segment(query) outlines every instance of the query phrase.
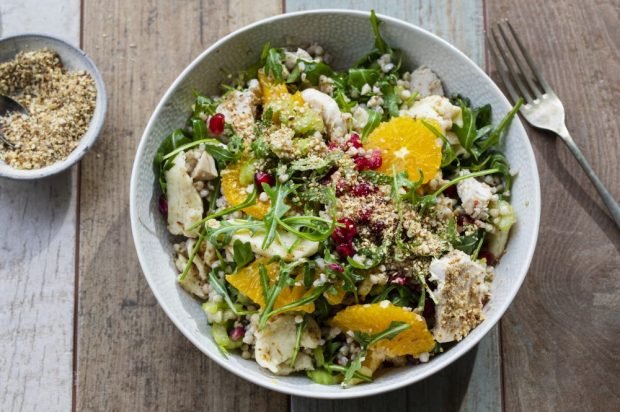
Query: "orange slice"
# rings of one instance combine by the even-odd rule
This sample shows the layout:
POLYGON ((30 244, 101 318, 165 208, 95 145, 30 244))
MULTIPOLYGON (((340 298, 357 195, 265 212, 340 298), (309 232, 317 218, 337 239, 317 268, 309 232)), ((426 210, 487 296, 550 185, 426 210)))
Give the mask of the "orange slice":
POLYGON ((383 355, 393 357, 407 355, 417 356, 423 353, 431 351, 435 346, 435 342, 427 327, 424 318, 413 312, 384 301, 380 303, 349 306, 336 314, 330 321, 330 325, 337 327, 344 331, 358 331, 373 335, 386 330, 394 320, 407 323, 412 326, 390 340, 383 339, 370 347, 378 355, 383 355))
POLYGON ((260 85, 263 98, 263 104, 267 106, 275 101, 292 96, 293 100, 296 104, 303 105, 304 101, 299 91, 292 95, 291 96, 285 83, 275 83, 272 78, 264 74, 264 70, 259 70, 258 75, 259 85, 260 85))
MULTIPOLYGON (((270 280, 270 285, 273 285, 277 278, 279 271, 279 265, 276 263, 267 263, 269 258, 260 258, 251 264, 241 269, 235 274, 226 275, 226 280, 241 293, 249 298, 263 309, 265 305, 265 301, 260 279, 259 269, 261 264, 264 265, 270 280)), ((307 290, 302 286, 291 287, 285 287, 278 296, 274 305, 274 309, 284 306, 300 299, 306 294, 312 293, 312 289, 307 290)), ((312 313, 316 309, 313 302, 290 310, 312 313)), ((296 279, 298 281, 304 280, 301 273, 296 279)))
POLYGON ((323 295, 327 301, 330 305, 336 305, 341 304, 345 297, 347 292, 344 291, 342 286, 343 282, 338 283, 340 284, 334 286, 336 290, 336 293, 331 293, 328 291, 324 292, 323 295))
MULTIPOLYGON (((397 172, 406 171, 411 180, 418 181, 420 177, 419 170, 423 172, 423 183, 430 181, 436 174, 440 167, 442 158, 442 148, 433 132, 426 127, 421 119, 415 119, 405 116, 394 118, 387 122, 381 123, 368 137, 364 143, 365 149, 377 149, 381 150, 383 161, 379 171, 385 174, 393 175, 393 166, 397 172)), ((424 120, 439 128, 434 120, 424 120)))
MULTIPOLYGON (((236 206, 244 202, 249 194, 246 192, 246 187, 241 184, 239 178, 242 165, 241 161, 230 165, 221 172, 221 189, 222 193, 230 205, 236 206)), ((268 213, 270 206, 270 201, 264 202, 257 199, 256 203, 253 205, 242 209, 245 213, 257 219, 261 219, 268 213)))

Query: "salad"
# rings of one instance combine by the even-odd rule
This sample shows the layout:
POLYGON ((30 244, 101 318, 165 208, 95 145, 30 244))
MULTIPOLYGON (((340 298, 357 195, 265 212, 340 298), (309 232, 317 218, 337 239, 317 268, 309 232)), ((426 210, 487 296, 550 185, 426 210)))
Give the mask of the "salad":
POLYGON ((304 48, 280 48, 265 44, 257 64, 231 79, 220 96, 197 95, 187 123, 164 139, 153 161, 162 191, 158 204, 174 241, 174 256, 180 286, 200 300, 214 339, 224 356, 234 352, 279 376, 303 372, 316 383, 351 385, 372 380, 385 367, 427 362, 469 334, 484 318, 484 306, 489 300, 494 266, 503 254, 515 216, 509 200, 513 174, 499 144, 521 102, 493 126, 491 105, 476 107, 464 96, 446 96, 439 77, 425 65, 408 72, 401 64, 401 53, 388 45, 379 32, 380 22, 372 11, 370 21, 375 38, 374 48, 344 72, 330 67, 331 57, 318 43, 304 48))

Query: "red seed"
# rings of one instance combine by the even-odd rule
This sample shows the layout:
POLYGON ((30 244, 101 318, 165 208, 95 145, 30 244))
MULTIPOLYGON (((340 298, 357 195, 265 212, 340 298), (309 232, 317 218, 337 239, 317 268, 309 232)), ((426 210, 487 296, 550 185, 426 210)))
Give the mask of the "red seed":
POLYGON ((452 185, 445 189, 443 193, 444 193, 444 195, 451 198, 456 199, 458 198, 458 195, 456 185, 452 185))
POLYGON ((254 176, 255 183, 259 192, 263 190, 262 184, 264 183, 269 185, 270 186, 274 186, 275 180, 274 176, 269 173, 262 171, 257 171, 254 176))
POLYGON ((159 211, 163 216, 167 217, 168 213, 168 204, 165 195, 161 194, 158 201, 158 207, 159 211))
POLYGON ((344 244, 340 244, 336 247, 336 251, 340 256, 345 257, 351 257, 355 255, 355 250, 352 244, 353 243, 342 243, 344 244))
POLYGON ((232 328, 229 333, 229 337, 234 341, 238 341, 238 340, 242 339, 245 334, 245 329, 240 326, 232 328))
POLYGON ((356 165, 356 170, 361 171, 369 169, 370 164, 368 158, 367 158, 363 156, 358 156, 354 157, 354 162, 356 165))
POLYGON ((224 115, 220 113, 216 113, 216 114, 212 116, 209 120, 209 122, 208 126, 211 133, 215 135, 219 135, 224 132, 225 121, 225 117, 224 115))
POLYGON ((380 168, 382 164, 382 160, 381 151, 379 150, 374 150, 368 159, 368 167, 373 170, 379 169, 380 168))
POLYGON ((340 196, 346 193, 350 190, 350 186, 347 181, 341 180, 337 182, 336 187, 336 195, 339 196, 340 196))
POLYGON ((359 212, 357 219, 358 223, 360 223, 365 224, 369 222, 372 216, 372 210, 370 209, 363 209, 363 210, 359 212))
POLYGON ((328 149, 331 151, 338 149, 339 147, 338 143, 334 142, 330 142, 328 145, 328 149))
POLYGON ((390 277, 390 283, 400 285, 404 285, 408 282, 407 281, 406 277, 398 272, 394 272, 390 277))
POLYGON ((344 268, 339 264, 335 263, 330 263, 326 266, 328 266, 328 268, 334 271, 339 272, 344 272, 344 268))
POLYGON ((376 191, 376 187, 373 185, 369 183, 365 182, 361 182, 354 186, 352 191, 354 195, 359 197, 366 196, 376 191))
POLYGON ((346 144, 346 149, 353 147, 357 149, 361 148, 362 147, 362 143, 360 137, 357 133, 352 133, 346 144))
POLYGON ((357 229, 354 223, 351 219, 347 218, 342 218, 337 221, 344 226, 339 226, 335 228, 331 235, 332 239, 338 244, 350 243, 357 234, 357 229))
POLYGON ((485 258, 488 266, 495 266, 496 262, 496 257, 490 252, 486 250, 483 250, 479 252, 478 258, 483 259, 481 258, 485 258))

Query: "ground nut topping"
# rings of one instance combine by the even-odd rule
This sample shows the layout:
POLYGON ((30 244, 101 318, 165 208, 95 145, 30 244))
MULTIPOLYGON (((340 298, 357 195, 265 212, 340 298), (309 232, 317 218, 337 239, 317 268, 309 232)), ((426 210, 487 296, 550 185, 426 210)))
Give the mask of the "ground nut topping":
POLYGON ((0 94, 8 95, 16 100, 29 111, 29 116, 17 113, 12 113, 0 119, 1 132, 10 144, 0 142, 0 158, 10 166, 21 169, 37 169, 65 159, 76 147, 88 128, 94 112, 97 93, 94 80, 91 75, 84 71, 67 71, 54 51, 46 49, 36 51, 19 53, 14 60, 0 64, 0 94))

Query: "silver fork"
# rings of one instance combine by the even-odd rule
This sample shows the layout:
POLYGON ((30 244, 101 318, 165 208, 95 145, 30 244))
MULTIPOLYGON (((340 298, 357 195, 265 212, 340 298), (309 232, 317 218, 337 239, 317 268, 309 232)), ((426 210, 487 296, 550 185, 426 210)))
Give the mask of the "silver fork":
POLYGON ((504 19, 491 29, 487 37, 491 54, 501 78, 514 104, 521 95, 525 101, 520 109, 520 113, 532 126, 556 133, 568 147, 596 188, 616 224, 620 229, 620 206, 595 173, 591 166, 573 140, 566 127, 564 108, 560 100, 545 80, 521 42, 508 20, 504 19))

